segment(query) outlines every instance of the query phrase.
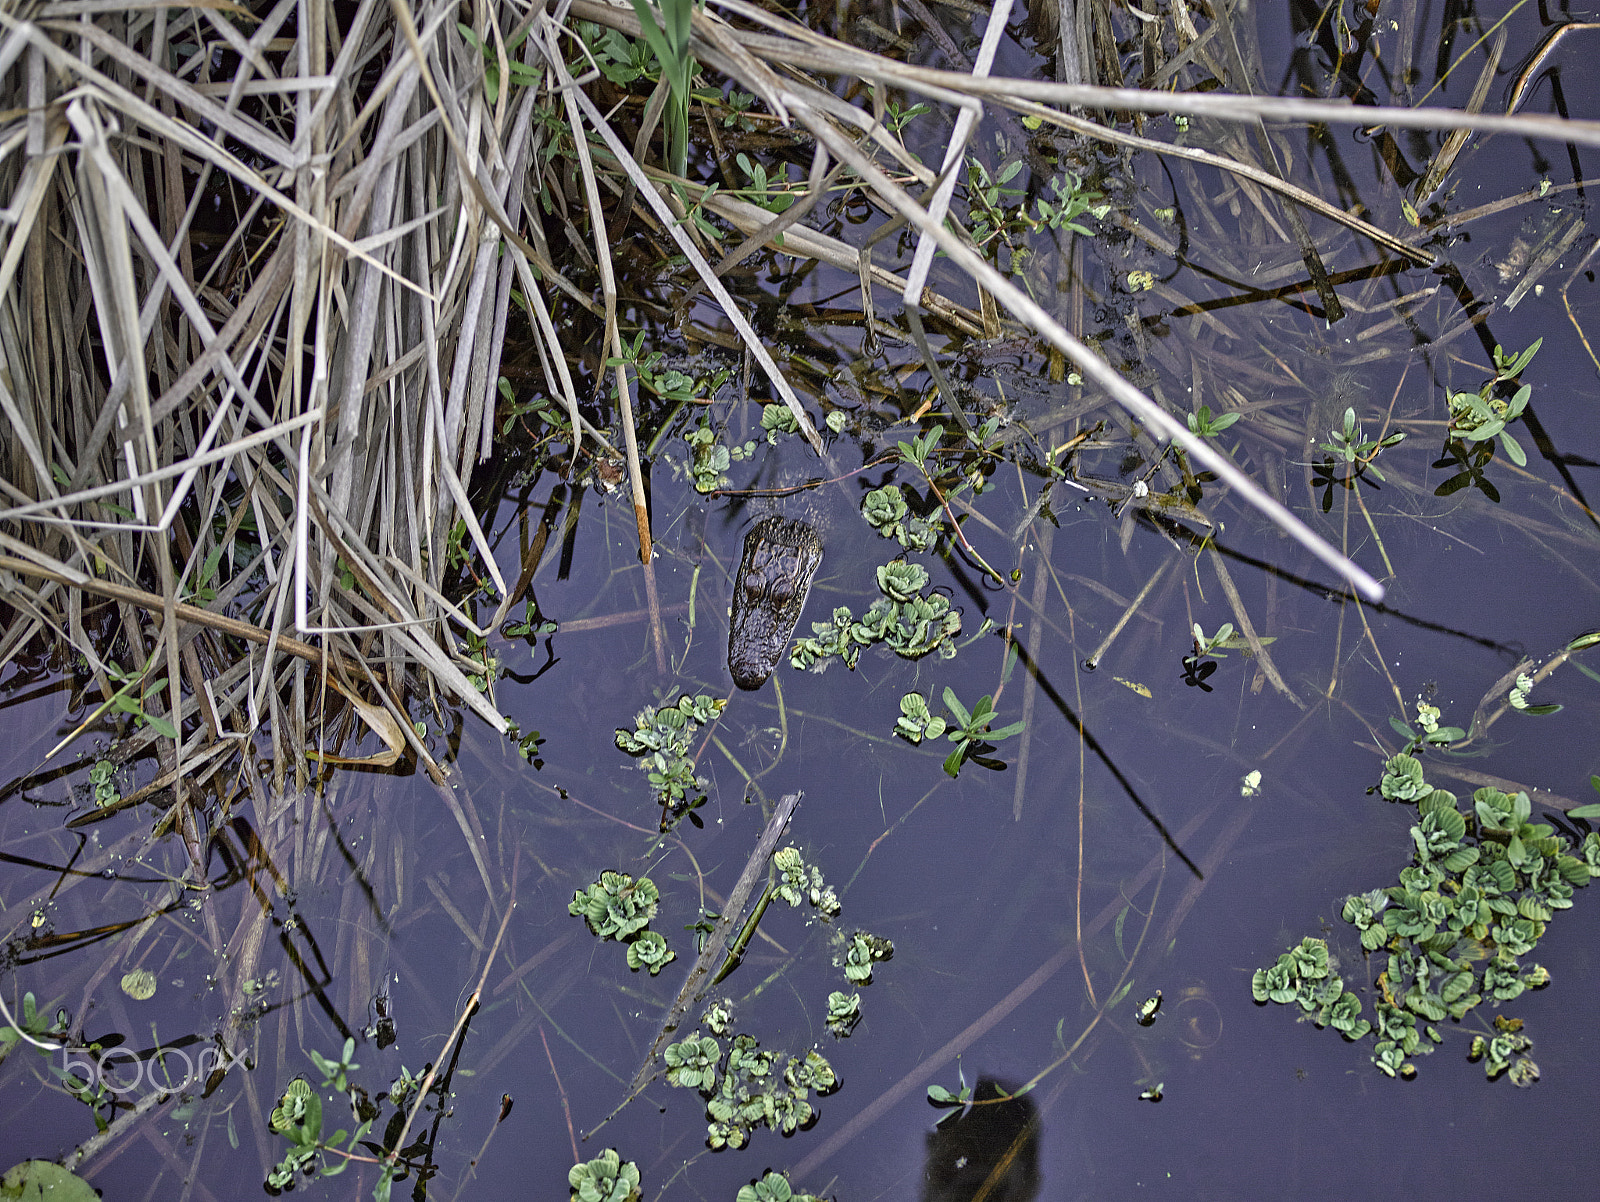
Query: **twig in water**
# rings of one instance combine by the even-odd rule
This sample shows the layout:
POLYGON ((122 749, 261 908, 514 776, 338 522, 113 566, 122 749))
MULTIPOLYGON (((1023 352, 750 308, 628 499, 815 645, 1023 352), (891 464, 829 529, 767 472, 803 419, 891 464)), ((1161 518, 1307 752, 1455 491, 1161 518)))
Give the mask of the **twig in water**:
POLYGON ((482 969, 479 980, 434 1063, 430 1066, 420 1082, 416 1100, 408 1114, 391 1151, 381 1160, 386 1168, 395 1169, 401 1149, 407 1147, 407 1136, 414 1121, 426 1103, 428 1095, 447 1054, 464 1032, 465 1027, 477 1010, 489 971, 495 959, 512 915, 517 908, 514 899, 508 907, 482 969))
POLYGON ((542 1025, 540 1029, 541 1039, 552 1071, 552 1075, 556 1082, 564 1113, 575 1163, 581 1162, 577 1146, 577 1141, 572 1122, 569 1099, 559 1075, 542 1025))

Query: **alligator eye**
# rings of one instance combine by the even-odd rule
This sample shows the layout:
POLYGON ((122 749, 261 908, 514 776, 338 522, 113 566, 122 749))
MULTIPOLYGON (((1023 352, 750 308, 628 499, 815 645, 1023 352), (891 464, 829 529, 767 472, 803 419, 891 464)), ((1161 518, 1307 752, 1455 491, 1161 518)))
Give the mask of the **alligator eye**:
POLYGON ((791 599, 794 595, 794 580, 792 576, 782 575, 773 580, 768 594, 773 601, 783 603, 791 599))

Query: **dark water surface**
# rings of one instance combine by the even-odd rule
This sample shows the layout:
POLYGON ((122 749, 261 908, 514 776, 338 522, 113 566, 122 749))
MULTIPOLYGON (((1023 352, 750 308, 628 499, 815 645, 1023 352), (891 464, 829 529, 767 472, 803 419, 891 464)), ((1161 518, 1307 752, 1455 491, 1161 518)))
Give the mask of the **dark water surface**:
MULTIPOLYGON (((275 868, 208 894, 174 890, 188 857, 176 839, 144 846, 150 811, 65 834, 83 768, 9 796, 0 815, 0 899, 73 940, 9 944, 5 995, 65 1007, 88 1038, 118 1033, 137 1051, 231 1030, 255 1069, 183 1099, 85 1170, 107 1197, 251 1197, 286 1147, 265 1122, 288 1080, 386 1012, 398 1028, 391 1048, 358 1038, 356 1079, 374 1094, 435 1057, 488 964, 481 1004, 455 1067, 430 1196, 562 1198, 580 1140, 621 1102, 693 955, 687 927, 731 888, 764 825, 763 802, 805 790, 787 837, 838 889, 845 911, 833 927, 891 938, 896 952, 861 992, 864 1020, 845 1042, 824 1030, 826 994, 845 987, 824 927, 775 904, 739 971, 715 991, 766 1049, 823 1051, 843 1081, 810 1130, 710 1154, 701 1100, 659 1080, 577 1151, 584 1160, 611 1146, 642 1168, 646 1198, 727 1199, 769 1167, 840 1200, 971 1198, 972 1187, 929 1187, 930 1084, 1027 1083, 1093 1029, 996 1130, 1035 1126, 1006 1198, 1482 1197, 1520 1190, 1579 1197, 1600 1166, 1582 1118, 1596 1110, 1594 890, 1554 918, 1534 955, 1554 980, 1499 1011, 1526 1020, 1541 1080, 1520 1090, 1465 1059, 1475 1023, 1451 1024, 1412 1082, 1380 1075, 1370 1049, 1251 1001, 1250 974, 1306 935, 1327 937, 1370 1019, 1376 973, 1338 913, 1346 895, 1393 884, 1410 857, 1413 811, 1367 795, 1421 695, 1459 727, 1522 653, 1542 662, 1600 620, 1600 531, 1575 498, 1600 494, 1600 386, 1579 332, 1593 340, 1596 283, 1573 272, 1590 232, 1515 309, 1488 312, 1489 344, 1545 343, 1523 380, 1569 481, 1523 432, 1526 472, 1498 452, 1487 470, 1501 503, 1471 489, 1438 498, 1446 387, 1477 389, 1488 359, 1473 330, 1436 345, 1464 319, 1446 287, 1390 328, 1393 298, 1441 284, 1424 268, 1340 291, 1365 306, 1331 329, 1319 314, 1262 298, 1212 311, 1225 328, 1169 313, 1183 301, 1224 297, 1252 272, 1249 203, 1207 168, 1181 178, 1196 268, 1107 236, 1086 250, 1087 334, 1181 412, 1200 402, 1247 413, 1221 440, 1240 464, 1390 587, 1385 607, 1359 609, 1309 556, 1216 490, 1205 497, 1232 580, 1299 706, 1234 650, 1199 689, 1182 680, 1193 626, 1236 622, 1213 561, 1058 484, 1045 519, 1018 530, 1043 480, 1003 463, 967 535, 1016 588, 986 584, 970 560, 915 556, 963 612, 965 641, 989 618, 1023 644, 1038 679, 1026 734, 999 745, 1007 771, 940 771, 949 743, 917 749, 891 735, 903 693, 996 695, 1002 725, 1023 716, 1027 676, 997 632, 968 643, 954 661, 864 654, 857 670, 779 671, 759 693, 734 691, 724 667, 731 572, 756 506, 700 499, 665 466, 684 446, 669 438, 651 476, 668 673, 657 675, 631 513, 622 495, 585 500, 568 572, 554 544, 533 588, 558 634, 492 642, 505 668, 496 703, 544 741, 538 770, 471 720, 431 736, 458 771, 447 790, 416 774, 336 770, 323 793, 269 804, 241 789, 236 812, 270 838, 275 868), (673 689, 731 699, 698 758, 710 801, 663 840, 648 786, 613 734, 673 689), (655 922, 680 957, 653 980, 566 912, 571 895, 608 869, 650 875, 662 892, 655 922), (1308 466, 1348 403, 1370 432, 1390 421, 1411 437, 1382 455, 1383 488, 1336 489, 1326 516, 1308 466), (1165 573, 1093 673, 1079 668, 1158 569, 1165 573), (136 966, 156 973, 156 998, 134 1002, 117 985, 136 966), (1173 291, 1131 296, 1118 279, 1150 269, 1173 291), (1133 793, 1204 872, 1203 882, 1170 853, 1133 793), (259 981, 257 1015, 238 1014, 239 978, 259 981), (1134 1006, 1160 989, 1156 1022, 1137 1025, 1134 1006), (1236 243, 1204 235, 1206 200, 1236 243), (1048 582, 1039 624, 1027 604, 1042 573, 1048 582), (1128 316, 1144 317, 1145 352, 1136 354, 1128 316), (1259 796, 1240 796, 1250 770, 1264 774, 1259 796), (75 855, 95 876, 57 876, 75 855)), ((1457 766, 1586 804, 1598 800, 1600 686, 1568 665, 1534 692, 1560 715, 1505 715, 1457 766)), ((894 342, 851 377, 859 326, 788 335, 787 351, 816 364, 812 411, 849 414, 831 455, 847 471, 906 436, 921 377, 914 348, 894 342), (857 400, 900 368, 911 372, 902 394, 857 400)), ((1104 416, 1107 446, 1074 459, 1081 475, 1126 483, 1127 426, 1103 405, 1050 381, 1040 346, 951 344, 969 405, 992 399, 1049 447, 1104 416)), ((0 1146, 13 1160, 61 1155, 94 1133, 87 1109, 52 1086, 43 1057, 20 1049, 0 1065, 0 1146)), ((1484 304, 1506 299, 1497 263, 1585 204, 1570 191, 1474 223, 1442 249, 1484 304)), ((872 602, 874 567, 897 553, 831 497, 826 557, 801 626, 872 602)), ((5 779, 23 776, 84 712, 47 668, 7 680, 5 779)), ((1476 142, 1458 171, 1453 210, 1572 178, 1564 149, 1476 142)), ((1375 183, 1371 151, 1344 130, 1331 134, 1377 224, 1402 231, 1396 195, 1375 183)), ((1174 188, 1157 164, 1135 158, 1120 203, 1153 229, 1174 188)), ((825 471, 792 445, 731 469, 734 482, 825 471)), ((816 271, 789 300, 851 304, 850 280, 816 271)), ((1335 271, 1371 263, 1370 249, 1314 224, 1335 271)), ((498 510, 503 572, 515 577, 521 512, 509 499, 498 510)), ((507 452, 506 474, 523 469, 533 518, 560 484, 507 452)), ((300 1189, 315 1196, 368 1196, 370 1167, 300 1189)), ((1593 115, 1593 85, 1571 68, 1562 79, 1571 116, 1593 115)), ((730 442, 759 434, 756 406, 722 403, 730 442)), ((885 465, 846 485, 921 484, 909 468, 885 465)), ((999 1135, 937 1147, 934 1158, 981 1157, 999 1135)), ((1532 17, 1513 30, 1507 63, 1539 41, 1532 17)), ((1465 796, 1473 790, 1435 756, 1428 779, 1465 796)), ((935 282, 970 303, 970 286, 936 270, 935 282)), ((1050 265, 1065 246, 1045 240, 1033 262, 1050 265)))

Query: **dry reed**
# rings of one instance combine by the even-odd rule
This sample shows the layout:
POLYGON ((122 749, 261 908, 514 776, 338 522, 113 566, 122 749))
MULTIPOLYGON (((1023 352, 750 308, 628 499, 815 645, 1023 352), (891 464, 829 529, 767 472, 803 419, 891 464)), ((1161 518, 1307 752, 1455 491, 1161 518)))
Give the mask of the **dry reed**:
MULTIPOLYGON (((269 730, 278 784, 342 740, 326 719, 351 712, 385 744, 380 760, 411 752, 438 775, 408 716, 419 696, 468 709, 500 731, 507 723, 475 683, 462 638, 484 633, 448 599, 452 558, 474 560, 504 612, 513 603, 468 496, 475 465, 493 450, 495 387, 513 288, 524 299, 549 387, 580 433, 586 426, 552 314, 552 291, 607 318, 606 349, 619 350, 609 250, 633 214, 599 215, 606 192, 634 196, 671 235, 808 434, 801 402, 740 313, 682 220, 683 190, 641 164, 569 70, 571 16, 635 33, 631 6, 577 0, 553 13, 507 5, 477 9, 470 38, 456 29, 457 6, 365 3, 340 17, 322 0, 289 0, 255 13, 235 5, 109 9, 93 0, 67 0, 1 13, 0 193, 5 199, 0 311, 3 594, 13 611, 0 643, 1 663, 39 636, 68 642, 112 699, 121 691, 184 733, 177 741, 142 732, 176 774, 208 743, 269 730), (537 202, 556 139, 573 133, 603 292, 595 298, 563 278, 544 243, 537 202), (89 618, 111 606, 118 656, 89 618), (243 657, 250 669, 221 689, 217 681, 243 657)), ((1232 121, 1293 120, 1507 131, 1585 142, 1600 140, 1595 123, 1018 80, 906 66, 835 41, 739 0, 694 14, 694 54, 815 139, 812 205, 825 172, 840 167, 921 234, 918 259, 907 275, 871 262, 867 252, 719 197, 711 205, 759 244, 793 227, 781 250, 859 265, 865 291, 888 289, 959 326, 993 329, 993 314, 969 313, 922 287, 935 245, 1019 322, 1047 339, 1146 426, 1179 443, 1370 595, 1376 585, 1029 300, 939 219, 966 139, 993 103, 1078 133, 1216 165, 1351 227, 1384 253, 1426 259, 1412 246, 1279 179, 1272 164, 1155 142, 1085 118, 1081 109, 1183 113, 1232 121), (874 104, 888 88, 954 105, 963 116, 939 180, 914 161, 871 108, 847 102, 809 71, 866 82, 874 104)), ((648 559, 648 520, 636 462, 634 496, 648 559)), ((619 422, 634 447, 625 380, 619 422)))

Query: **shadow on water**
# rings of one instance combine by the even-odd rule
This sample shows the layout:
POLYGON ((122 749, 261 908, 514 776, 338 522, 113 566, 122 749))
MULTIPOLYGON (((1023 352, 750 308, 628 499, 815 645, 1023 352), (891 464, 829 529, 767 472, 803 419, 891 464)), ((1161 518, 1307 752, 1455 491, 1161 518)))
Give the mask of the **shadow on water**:
POLYGON ((923 1202, 973 1202, 979 1198, 999 1202, 1030 1202, 1039 1195, 1041 1180, 1038 1163, 1039 1121, 1036 1108, 1030 1098, 1012 1096, 1007 1088, 988 1078, 981 1078, 972 1093, 972 1105, 946 1116, 928 1135, 923 1202))

